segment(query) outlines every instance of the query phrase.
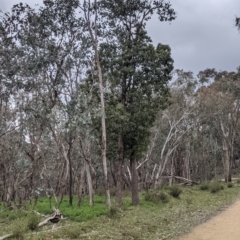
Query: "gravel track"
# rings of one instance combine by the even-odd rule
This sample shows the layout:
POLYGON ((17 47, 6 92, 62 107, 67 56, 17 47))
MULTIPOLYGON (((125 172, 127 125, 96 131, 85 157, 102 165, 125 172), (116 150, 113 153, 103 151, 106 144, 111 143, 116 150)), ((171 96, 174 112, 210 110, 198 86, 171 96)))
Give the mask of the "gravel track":
POLYGON ((175 240, 240 240, 240 200, 239 200, 233 204, 225 210, 218 215, 214 217, 206 222, 192 229, 192 230, 189 234, 181 236, 175 240))

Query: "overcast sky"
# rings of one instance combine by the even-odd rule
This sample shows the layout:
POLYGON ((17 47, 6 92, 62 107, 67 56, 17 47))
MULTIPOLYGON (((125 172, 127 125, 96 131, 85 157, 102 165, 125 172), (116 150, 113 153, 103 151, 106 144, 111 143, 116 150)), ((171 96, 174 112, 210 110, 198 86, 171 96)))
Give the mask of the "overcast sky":
MULTIPOLYGON (((214 68, 217 70, 222 70, 235 71, 238 66, 240 66, 240 33, 234 26, 234 20, 236 16, 240 16, 240 0, 169 0, 177 13, 177 19, 170 24, 168 23, 160 23, 156 16, 148 23, 148 31, 153 40, 154 44, 161 43, 170 45, 172 52, 172 56, 174 60, 174 65, 176 69, 182 69, 196 73, 207 68, 214 68)), ((37 3, 41 4, 43 0, 0 0, 0 9, 4 11, 9 11, 12 5, 21 2, 25 2, 32 6, 37 3)))

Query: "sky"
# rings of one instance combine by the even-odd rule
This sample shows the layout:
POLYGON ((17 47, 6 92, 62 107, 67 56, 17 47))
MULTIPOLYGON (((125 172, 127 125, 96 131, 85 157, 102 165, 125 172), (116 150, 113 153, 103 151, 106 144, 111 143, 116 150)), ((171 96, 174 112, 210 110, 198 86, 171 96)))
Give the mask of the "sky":
MULTIPOLYGON (((172 57, 174 60, 174 65, 175 69, 182 69, 186 71, 191 71, 197 74, 198 72, 207 68, 214 68, 217 70, 235 71, 238 66, 240 66, 240 33, 234 25, 234 20, 236 16, 240 16, 240 0, 169 0, 177 13, 177 19, 170 23, 163 23, 158 20, 156 15, 148 22, 147 27, 148 32, 156 46, 157 43, 168 44, 172 50, 172 57)), ((12 5, 21 2, 26 2, 32 7, 36 4, 42 4, 43 0, 0 0, 0 9, 4 11, 8 11, 11 9, 12 5)))

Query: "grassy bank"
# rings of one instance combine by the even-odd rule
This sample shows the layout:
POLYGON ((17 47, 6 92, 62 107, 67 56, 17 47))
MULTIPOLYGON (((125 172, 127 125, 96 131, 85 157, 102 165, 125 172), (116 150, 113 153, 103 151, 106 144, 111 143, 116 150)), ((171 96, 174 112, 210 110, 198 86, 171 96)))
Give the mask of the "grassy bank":
MULTIPOLYGON (((210 184, 205 184, 195 187, 166 188, 161 191, 152 191, 141 193, 141 204, 136 207, 131 206, 130 196, 124 197, 124 206, 120 209, 114 208, 109 212, 105 206, 105 201, 103 196, 96 196, 94 207, 89 207, 86 198, 80 208, 75 207, 77 202, 74 202, 74 207, 69 207, 66 198, 59 208, 67 219, 60 222, 52 232, 52 225, 32 232, 28 229, 29 222, 33 221, 32 215, 27 211, 8 211, 2 206, 0 212, 0 236, 13 231, 17 232, 16 228, 25 231, 23 239, 95 239, 105 239, 128 240, 132 239, 136 240, 155 239, 172 239, 177 235, 181 234, 188 231, 194 226, 206 220, 211 216, 216 214, 226 206, 230 204, 240 196, 240 188, 237 184, 233 185, 214 183, 210 184)), ((48 199, 40 199, 35 207, 36 211, 46 214, 52 212, 50 203, 48 199)), ((25 206, 28 211, 33 206, 25 206)), ((23 234, 17 234, 19 240, 23 234)))

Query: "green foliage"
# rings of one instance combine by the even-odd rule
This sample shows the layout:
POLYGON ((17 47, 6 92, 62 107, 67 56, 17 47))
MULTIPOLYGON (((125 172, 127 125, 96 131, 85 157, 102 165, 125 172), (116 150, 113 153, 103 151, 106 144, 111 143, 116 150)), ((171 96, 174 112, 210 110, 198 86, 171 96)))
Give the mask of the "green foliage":
POLYGON ((57 231, 52 232, 51 234, 51 238, 58 239, 58 238, 63 239, 82 239, 82 237, 79 237, 83 234, 86 234, 90 232, 91 231, 93 226, 92 226, 88 223, 81 224, 77 223, 79 224, 71 224, 71 226, 68 226, 70 225, 61 228, 57 231))
POLYGON ((235 185, 231 182, 228 182, 227 185, 228 188, 233 188, 234 186, 235 185))
POLYGON ((171 186, 169 190, 169 194, 175 198, 178 198, 182 192, 181 188, 179 186, 175 185, 171 186))
POLYGON ((21 218, 14 220, 14 222, 12 224, 11 228, 11 232, 16 239, 20 240, 24 240, 24 234, 27 230, 27 226, 26 219, 22 218, 21 218))
MULTIPOLYGON (((109 68, 104 67, 103 69, 112 81, 107 83, 111 85, 111 92, 106 94, 107 101, 106 102, 107 127, 110 152, 107 154, 116 155, 118 143, 117 145, 119 135, 123 135, 124 153, 125 156, 131 156, 140 157, 142 152, 145 151, 148 144, 150 134, 150 130, 156 118, 158 111, 168 105, 170 97, 169 90, 166 83, 172 78, 170 74, 173 68, 173 61, 171 57, 171 51, 168 46, 160 44, 155 48, 152 44, 147 42, 145 34, 142 35, 142 42, 138 43, 137 47, 133 45, 127 52, 123 51, 126 46, 120 46, 119 53, 113 54, 103 61, 103 66, 109 66, 109 68), (130 54, 129 60, 124 54, 130 54), (137 64, 140 69, 135 69, 137 64), (128 66, 128 71, 124 68, 128 66), (160 65, 164 70, 160 70, 160 65), (123 86, 129 86, 124 89, 123 86)), ((115 47, 106 45, 102 45, 103 57, 106 51, 109 51, 115 47)))
POLYGON ((215 193, 219 192, 219 191, 224 189, 224 187, 223 183, 217 180, 214 180, 210 182, 205 181, 203 182, 199 185, 199 189, 203 191, 208 191, 209 189, 211 193, 215 193))
MULTIPOLYGON (((77 207, 77 198, 74 198, 73 203, 73 207, 69 206, 69 199, 66 197, 64 198, 60 207, 61 208, 59 208, 63 215, 64 216, 74 221, 80 222, 84 221, 101 216, 101 215, 105 215, 109 212, 108 211, 105 201, 105 196, 98 196, 96 195, 94 199, 94 203, 95 202, 94 206, 89 206, 89 202, 87 197, 83 199, 82 203, 81 203, 80 207, 77 207)), ((35 207, 35 210, 41 213, 46 214, 51 214, 54 212, 53 211, 48 202, 48 198, 40 198, 35 207)))
POLYGON ((220 181, 214 180, 210 183, 210 189, 211 193, 216 193, 224 189, 224 186, 223 185, 220 181))
POLYGON ((154 203, 157 204, 170 202, 169 201, 168 195, 165 192, 161 191, 148 191, 147 193, 146 191, 145 197, 145 201, 149 201, 154 203))
POLYGON ((209 190, 210 188, 210 183, 206 181, 202 182, 199 186, 199 189, 205 191, 205 190, 209 190))
POLYGON ((108 141, 108 154, 109 158, 113 158, 118 153, 118 141, 120 134, 123 138, 123 142, 124 156, 130 158, 139 158, 146 149, 149 142, 150 130, 155 120, 157 112, 168 105, 170 97, 169 90, 167 84, 171 77, 171 72, 173 69, 173 60, 171 57, 171 50, 168 45, 159 44, 155 48, 146 30, 146 23, 155 12, 162 21, 171 21, 175 19, 176 15, 171 5, 156 1, 151 2, 144 0, 138 1, 124 2, 104 0, 102 2, 102 8, 100 12, 104 17, 105 24, 109 26, 109 32, 107 37, 112 38, 114 35, 114 41, 105 42, 100 45, 100 59, 105 82, 109 90, 105 93, 106 105, 106 118, 108 141), (127 22, 121 20, 126 18, 127 22))
POLYGON ((2 212, 1 213, 1 217, 3 218, 7 218, 11 221, 21 218, 23 218, 27 216, 27 212, 26 212, 19 210, 10 210, 6 208, 3 208, 2 212))
POLYGON ((32 230, 32 231, 37 229, 38 225, 40 221, 40 217, 36 214, 33 212, 31 212, 28 217, 27 220, 27 225, 28 229, 32 230))
MULTIPOLYGON (((90 239, 97 240, 114 239, 129 239, 139 239, 143 240, 154 239, 163 239, 167 236, 174 238, 175 236, 190 230, 194 226, 204 221, 227 205, 239 198, 239 188, 226 188, 218 194, 211 194, 210 191, 201 191, 197 185, 196 187, 187 188, 181 187, 182 192, 181 199, 169 198, 169 204, 156 204, 150 201, 145 200, 146 193, 142 192, 140 196, 142 200, 140 205, 133 207, 129 196, 124 198, 124 206, 115 217, 109 219, 107 209, 105 216, 95 217, 79 222, 74 222, 68 219, 61 222, 62 227, 53 231, 46 231, 36 234, 24 234, 27 230, 27 222, 28 216, 8 222, 9 230, 4 229, 2 224, 0 224, 0 231, 3 235, 13 231, 10 230, 15 228, 15 239, 27 239, 31 240, 48 239, 90 239), (19 228, 25 230, 20 232, 19 228), (23 224, 19 226, 19 221, 23 224)), ((97 197, 97 201, 96 205, 100 207, 104 207, 104 197, 97 197)), ((88 207, 85 198, 80 208, 88 207)), ((2 214, 5 210, 1 209, 0 220, 2 223, 2 214)), ((170 190, 169 187, 163 190, 166 192, 170 190)), ((49 200, 45 197, 41 202, 49 200)), ((63 204, 66 208, 70 208, 67 204, 63 204)), ((75 207, 76 201, 74 201, 74 209, 77 210, 75 207)))
POLYGON ((108 217, 111 218, 118 218, 119 208, 115 206, 111 206, 111 207, 108 213, 107 214, 108 217))
POLYGON ((57 238, 59 237, 61 238, 63 237, 73 239, 79 239, 80 235, 83 234, 87 233, 87 232, 91 231, 91 227, 87 225, 83 226, 75 225, 76 226, 66 227, 62 228, 58 233, 54 233, 53 236, 57 238))

